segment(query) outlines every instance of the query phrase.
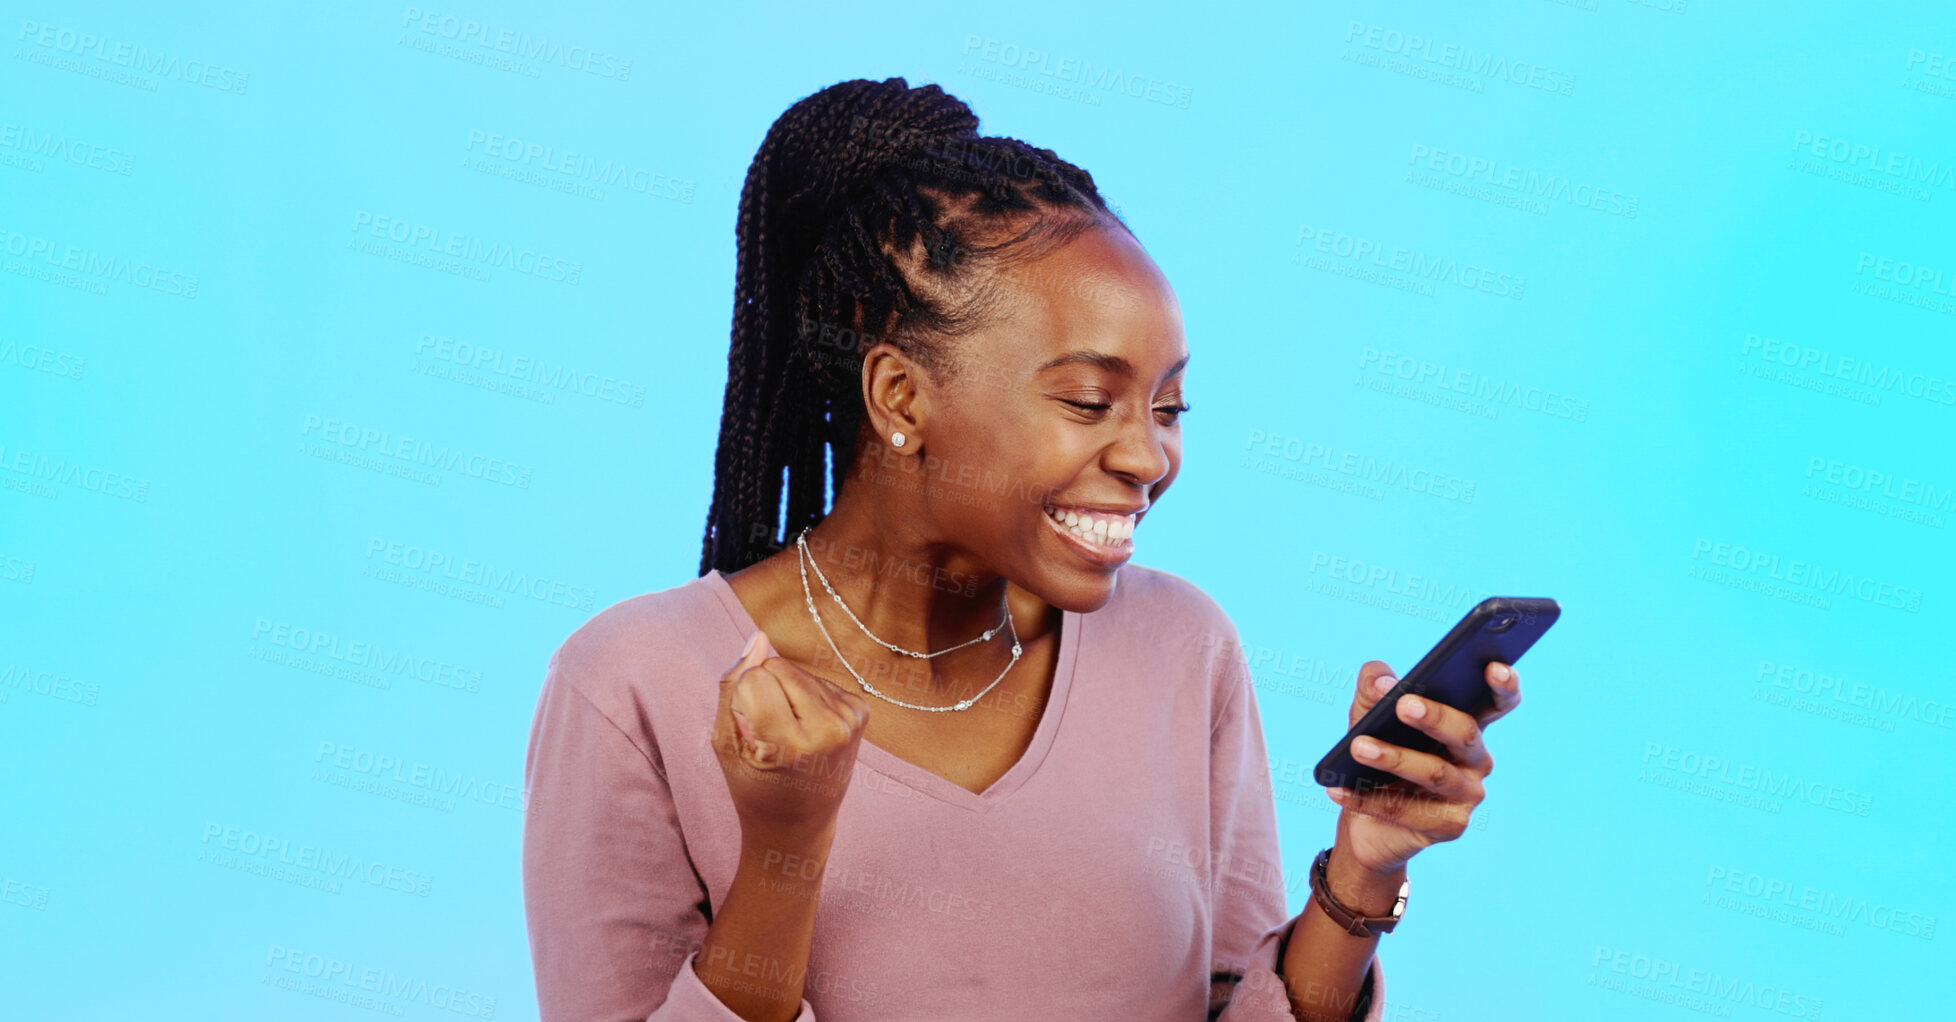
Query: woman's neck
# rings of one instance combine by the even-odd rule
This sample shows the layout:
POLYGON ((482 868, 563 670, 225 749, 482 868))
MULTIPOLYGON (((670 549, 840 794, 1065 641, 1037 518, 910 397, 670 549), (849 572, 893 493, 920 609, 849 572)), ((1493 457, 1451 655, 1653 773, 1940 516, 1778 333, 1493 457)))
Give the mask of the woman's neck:
POLYGON ((862 487, 846 487, 833 509, 806 534, 806 555, 790 534, 785 548, 730 579, 767 616, 754 618, 787 631, 769 631, 779 650, 838 681, 853 671, 873 679, 910 678, 902 684, 921 698, 928 693, 969 689, 973 680, 988 681, 1010 662, 1013 633, 1027 653, 1056 633, 1062 619, 1056 607, 986 567, 962 547, 927 533, 923 510, 900 501, 872 502, 859 497, 862 487), (1007 603, 1011 608, 1012 630, 936 658, 921 660, 885 649, 850 620, 850 613, 877 638, 907 650, 932 653, 965 643, 999 626, 1007 603), (824 576, 849 610, 846 615, 823 586, 824 576), (812 599, 821 617, 819 630, 806 604, 812 599), (838 665, 832 641, 846 663, 838 665))
POLYGON ((838 634, 837 623, 852 634, 861 632, 823 588, 824 577, 853 615, 874 636, 905 649, 931 653, 966 641, 1000 625, 1009 598, 1022 642, 1043 630, 1046 604, 979 563, 959 547, 924 534, 913 519, 894 509, 863 509, 845 499, 806 535, 806 554, 789 551, 808 564, 808 586, 832 635, 838 634))

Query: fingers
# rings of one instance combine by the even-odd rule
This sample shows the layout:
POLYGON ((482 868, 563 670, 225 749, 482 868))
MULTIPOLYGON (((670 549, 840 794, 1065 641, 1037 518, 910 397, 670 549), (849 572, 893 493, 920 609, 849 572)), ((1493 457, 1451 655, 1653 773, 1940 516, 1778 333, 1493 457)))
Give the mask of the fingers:
POLYGON ((1466 831, 1471 815, 1472 805, 1436 798, 1420 791, 1391 788, 1360 792, 1347 788, 1333 788, 1328 791, 1332 800, 1346 809, 1402 827, 1420 834, 1430 842, 1454 840, 1466 831))
POLYGON ((766 770, 789 764, 800 757, 841 748, 865 729, 870 713, 867 701, 826 678, 812 674, 779 654, 763 631, 758 630, 721 680, 720 709, 713 742, 752 767, 766 770))
POLYGON ((1362 736, 1352 741, 1351 750, 1356 760, 1362 764, 1380 769, 1411 782, 1431 793, 1447 800, 1476 804, 1485 796, 1479 775, 1438 756, 1379 741, 1369 736, 1362 736))
POLYGON ((1477 718, 1480 725, 1484 727, 1515 709, 1521 702, 1520 683, 1518 673, 1511 665, 1495 662, 1487 666, 1486 679, 1494 695, 1494 707, 1477 718))
POLYGON ((731 714, 730 710, 739 679, 749 670, 763 662, 773 651, 764 631, 757 628, 748 638, 738 657, 720 677, 716 721, 712 739, 715 748, 726 748, 737 756, 753 746, 756 736, 753 726, 744 709, 741 714, 731 714))
POLYGON ((1481 726, 1467 713, 1437 701, 1407 694, 1398 699, 1395 707, 1396 715, 1400 720, 1441 742, 1447 749, 1449 759, 1463 770, 1483 776, 1492 771, 1493 759, 1484 744, 1481 726))
POLYGON ((801 734, 810 741, 809 749, 825 751, 841 747, 865 727, 868 717, 867 702, 842 689, 829 679, 807 672, 786 660, 769 663, 768 667, 780 666, 775 675, 796 713, 801 734))
POLYGON ((747 670, 762 663, 770 656, 776 655, 764 631, 758 629, 748 639, 738 658, 721 676, 719 697, 722 715, 731 696, 732 684, 747 670))
POLYGON ((868 701, 860 696, 831 683, 823 687, 838 708, 839 713, 854 720, 858 730, 867 725, 870 714, 870 707, 868 701))
POLYGON ((1349 716, 1348 726, 1354 723, 1376 703, 1381 696, 1397 684, 1398 679, 1383 661, 1371 660, 1362 665, 1359 673, 1354 701, 1349 716))
POLYGON ((814 674, 785 659, 775 659, 762 665, 772 672, 781 685, 797 718, 804 723, 831 717, 845 722, 852 721, 859 727, 867 723, 868 715, 868 702, 828 678, 814 674))
POLYGON ((776 761, 784 745, 792 741, 798 729, 798 719, 780 681, 764 666, 745 670, 731 687, 730 708, 736 728, 746 732, 743 747, 758 764, 771 764, 776 761))

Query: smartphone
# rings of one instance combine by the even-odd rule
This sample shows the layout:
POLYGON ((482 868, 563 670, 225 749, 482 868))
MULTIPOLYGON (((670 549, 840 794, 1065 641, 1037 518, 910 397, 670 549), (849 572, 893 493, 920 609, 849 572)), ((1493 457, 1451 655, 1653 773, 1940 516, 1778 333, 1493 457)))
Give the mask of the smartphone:
POLYGON ((1476 715, 1492 708, 1494 696, 1485 679, 1486 666, 1495 661, 1512 665, 1559 619, 1559 604, 1547 598, 1491 597, 1477 604, 1409 671, 1362 716, 1314 768, 1319 785, 1365 791, 1403 780, 1395 774, 1359 763, 1349 752, 1352 740, 1366 734, 1382 742, 1436 754, 1443 753, 1443 744, 1397 718, 1396 701, 1410 692, 1476 715))

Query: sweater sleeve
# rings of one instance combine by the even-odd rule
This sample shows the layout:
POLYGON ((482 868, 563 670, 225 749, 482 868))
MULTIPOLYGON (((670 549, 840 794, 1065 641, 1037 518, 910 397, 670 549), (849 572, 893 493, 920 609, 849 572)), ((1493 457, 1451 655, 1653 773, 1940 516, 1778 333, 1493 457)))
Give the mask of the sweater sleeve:
MULTIPOLYGON (((1211 738, 1213 939, 1211 1022, 1294 1022, 1280 969, 1283 950, 1299 916, 1285 917, 1285 895, 1270 769, 1250 672, 1238 645, 1234 657, 1223 657, 1227 697, 1211 738)), ((1382 1022, 1385 995, 1382 971, 1376 954, 1349 1016, 1353 1022, 1382 1022)), ((1302 912, 1318 911, 1307 900, 1302 912)))
MULTIPOLYGON (((693 967, 708 929, 709 893, 692 867, 669 786, 650 752, 616 724, 565 674, 562 648, 550 660, 531 730, 525 769, 529 806, 524 822, 522 854, 523 893, 541 1022, 742 1022, 701 980, 693 967)), ((812 1008, 804 997, 794 1022, 816 1022, 812 1008)))

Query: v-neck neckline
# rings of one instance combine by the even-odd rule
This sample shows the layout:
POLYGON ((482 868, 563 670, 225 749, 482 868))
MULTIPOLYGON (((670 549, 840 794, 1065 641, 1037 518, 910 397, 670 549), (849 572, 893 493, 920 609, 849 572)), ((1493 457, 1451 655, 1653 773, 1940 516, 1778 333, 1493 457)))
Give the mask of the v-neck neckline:
MULTIPOLYGON (((1059 638, 1060 645, 1050 692, 1029 745, 1016 762, 980 794, 898 756, 863 737, 856 756, 861 763, 941 801, 976 812, 988 812, 1021 788, 1047 757, 1061 723, 1077 667, 1082 614, 1063 610, 1059 638)), ((758 627, 727 579, 717 568, 699 578, 719 599, 727 613, 734 634, 724 660, 736 657, 742 644, 758 627)))

